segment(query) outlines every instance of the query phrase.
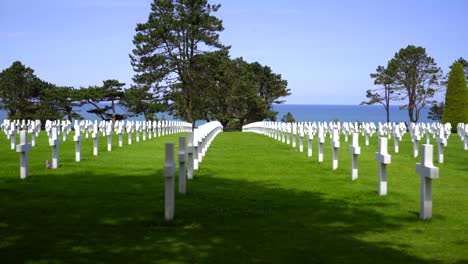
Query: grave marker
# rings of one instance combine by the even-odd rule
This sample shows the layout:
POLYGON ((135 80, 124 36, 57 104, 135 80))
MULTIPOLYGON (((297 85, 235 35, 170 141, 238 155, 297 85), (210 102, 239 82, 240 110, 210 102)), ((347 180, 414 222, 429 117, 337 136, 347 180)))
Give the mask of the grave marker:
POLYGON ((20 133, 20 144, 16 146, 16 152, 20 152, 20 178, 23 179, 27 178, 28 174, 28 154, 31 148, 31 146, 28 142, 28 135, 27 130, 21 130, 20 133))
POLYGON ((186 141, 185 143, 186 138, 184 137, 179 137, 179 151, 178 155, 179 161, 179 193, 185 194, 186 192, 186 164, 185 166, 186 158, 186 141))
POLYGON ((308 129, 308 157, 311 157, 312 155, 312 139, 313 141, 312 127, 310 123, 309 122, 308 129))
POLYGON ((166 143, 165 148, 165 162, 164 166, 165 188, 165 221, 169 221, 173 220, 174 216, 175 199, 174 198, 174 175, 175 171, 174 152, 174 143, 166 143))
POLYGON ((359 134, 355 132, 352 135, 352 144, 350 147, 350 151, 352 155, 352 163, 351 178, 352 180, 356 180, 358 177, 358 157, 360 154, 360 149, 358 141, 359 137, 359 134))
POLYGON ((11 150, 15 150, 16 146, 16 135, 17 133, 16 126, 14 123, 9 132, 10 140, 10 148, 11 150))
POLYGON ((58 160, 59 150, 58 148, 60 143, 60 139, 58 137, 57 127, 52 127, 51 130, 49 141, 49 145, 52 146, 52 169, 54 169, 58 168, 59 161, 58 160))
POLYGON ((99 138, 98 125, 96 120, 94 123, 92 135, 91 134, 93 141, 93 155, 96 156, 98 155, 98 140, 99 138))
POLYGON ((323 162, 323 145, 325 141, 324 134, 323 126, 319 125, 318 134, 318 162, 323 162))
POLYGON ((376 159, 379 163, 379 186, 378 193, 382 196, 387 194, 387 165, 391 163, 391 157, 388 153, 387 148, 387 138, 381 137, 379 137, 379 152, 376 153, 376 159))
POLYGON ((439 169, 433 165, 432 159, 433 153, 433 146, 428 144, 422 144, 422 152, 421 163, 416 163, 416 171, 421 177, 421 196, 420 215, 420 219, 424 220, 432 218, 432 179, 435 179, 439 177, 439 169))
POLYGON ((75 134, 74 138, 75 144, 75 158, 76 162, 79 162, 81 159, 81 140, 82 142, 81 130, 80 126, 76 123, 75 124, 75 134))
POLYGON ((194 155, 193 157, 194 149, 193 143, 194 139, 194 133, 191 131, 189 131, 188 134, 188 144, 187 148, 188 152, 188 174, 187 176, 189 180, 193 179, 194 161, 194 155))
POLYGON ((413 156, 415 159, 418 155, 419 139, 420 141, 421 137, 419 133, 419 127, 417 126, 415 126, 413 132, 413 137, 412 135, 413 143, 413 156))
POLYGON ((333 136, 332 141, 333 155, 332 166, 333 170, 336 170, 338 167, 338 150, 340 146, 339 132, 338 129, 333 129, 333 136))
POLYGON ((439 129, 439 134, 437 139, 438 145, 438 162, 440 163, 444 163, 444 145, 445 147, 447 143, 447 139, 445 137, 444 127, 442 125, 439 129))
POLYGON ((304 130, 304 126, 303 124, 299 124, 299 151, 302 152, 303 152, 303 146, 304 130))
POLYGON ((107 124, 106 128, 107 142, 107 148, 108 152, 112 151, 112 123, 110 120, 107 124))
POLYGON ((291 123, 292 129, 292 135, 293 133, 292 140, 292 147, 294 148, 296 147, 297 135, 297 123, 291 123))

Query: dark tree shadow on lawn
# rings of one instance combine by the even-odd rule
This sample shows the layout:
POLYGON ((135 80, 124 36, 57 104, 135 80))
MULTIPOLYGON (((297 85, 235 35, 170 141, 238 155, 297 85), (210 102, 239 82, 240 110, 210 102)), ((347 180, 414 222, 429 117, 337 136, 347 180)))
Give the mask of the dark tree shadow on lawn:
POLYGON ((326 199, 321 193, 299 192, 253 182, 218 178, 214 175, 205 174, 188 183, 188 193, 184 195, 177 194, 175 220, 167 224, 163 219, 163 183, 162 170, 152 175, 142 170, 141 177, 118 175, 94 175, 90 172, 57 176, 49 176, 54 185, 51 189, 43 183, 32 183, 31 189, 6 192, 0 192, 2 207, 0 218, 0 263, 7 263, 256 263, 428 263, 430 262, 404 253, 404 241, 397 245, 358 240, 359 235, 369 232, 398 229, 400 219, 384 216, 368 208, 352 208, 346 201, 326 199))

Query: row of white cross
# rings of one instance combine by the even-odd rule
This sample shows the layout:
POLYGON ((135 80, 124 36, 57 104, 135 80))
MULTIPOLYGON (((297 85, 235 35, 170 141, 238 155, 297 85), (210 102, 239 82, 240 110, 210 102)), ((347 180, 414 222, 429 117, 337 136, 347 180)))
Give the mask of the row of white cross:
MULTIPOLYGON (((218 134, 223 131, 223 127, 219 121, 213 121, 195 128, 193 132, 188 132, 188 143, 186 149, 186 142, 185 137, 179 137, 179 150, 178 154, 179 166, 179 193, 186 194, 186 179, 193 179, 194 170, 198 170, 199 166, 203 159, 211 143, 218 134), (187 155, 188 157, 188 167, 187 172, 185 164, 187 155)), ((175 180, 174 176, 176 168, 174 157, 174 143, 166 143, 165 148, 165 161, 164 166, 165 188, 165 220, 170 221, 174 218, 175 204, 175 198, 174 194, 175 180)))
MULTIPOLYGON (((318 141, 318 161, 323 163, 323 147, 327 133, 330 134, 333 152, 332 165, 333 170, 338 169, 338 150, 340 146, 340 132, 344 133, 346 142, 349 134, 352 134, 352 143, 350 146, 350 151, 352 156, 351 169, 351 179, 355 181, 358 177, 358 157, 361 152, 358 142, 359 133, 365 135, 367 146, 369 138, 373 133, 377 132, 379 136, 379 149, 376 153, 376 159, 379 163, 379 186, 378 191, 379 195, 387 195, 387 165, 391 163, 391 155, 388 154, 387 139, 394 135, 394 149, 395 153, 399 152, 398 143, 406 132, 406 126, 404 123, 396 124, 384 124, 380 123, 376 127, 374 123, 328 123, 318 123, 314 122, 300 123, 287 123, 263 121, 249 124, 243 127, 243 132, 253 132, 263 134, 285 143, 290 144, 296 148, 297 134, 299 134, 299 151, 303 153, 303 139, 305 134, 308 133, 308 156, 312 157, 312 140, 317 133, 318 141)), ((428 124, 417 124, 411 123, 408 128, 413 144, 413 156, 417 158, 419 145, 423 131, 426 136, 426 144, 423 144, 423 151, 421 163, 418 163, 416 171, 421 175, 421 219, 427 219, 431 217, 432 213, 431 179, 438 178, 438 168, 434 167, 432 155, 433 147, 430 143, 430 136, 436 139, 439 148, 438 159, 439 163, 443 163, 443 149, 447 144, 447 140, 450 135, 451 128, 450 124, 444 125, 438 123, 428 124)), ((459 124, 457 127, 459 136, 465 143, 465 150, 468 134, 468 124, 459 124)))
MULTIPOLYGON (((150 130, 144 129, 150 127, 138 122, 117 122, 112 126, 111 122, 102 121, 102 122, 79 121, 75 123, 73 140, 75 141, 75 159, 77 162, 81 160, 81 153, 82 131, 91 126, 90 132, 94 141, 93 154, 97 156, 98 133, 102 132, 104 136, 108 136, 108 151, 112 150, 112 137, 113 131, 119 135, 119 146, 122 146, 122 137, 123 132, 127 132, 128 138, 128 144, 131 144, 132 133, 135 132, 137 141, 139 141, 139 132, 143 132, 143 140, 146 140, 146 132, 149 132, 149 138, 151 138, 151 134, 162 136, 169 134, 184 132, 188 132, 188 141, 186 145, 186 137, 179 137, 179 151, 178 155, 179 165, 179 193, 186 194, 186 179, 193 179, 194 171, 199 169, 199 165, 202 161, 212 141, 223 129, 221 123, 216 121, 210 122, 200 126, 192 131, 190 123, 178 121, 170 121, 162 125, 160 129, 150 130), (188 155, 188 169, 185 164, 188 155), (142 130, 138 130, 141 126, 142 130)), ((174 143, 166 143, 166 158, 164 166, 165 188, 165 218, 168 222, 173 219, 175 202, 174 195, 174 174, 176 168, 174 158, 174 143)), ((52 168, 58 168, 59 154, 59 146, 61 142, 59 135, 59 130, 64 134, 69 134, 70 122, 59 123, 55 121, 46 122, 46 128, 49 138, 49 144, 52 148, 52 168)), ((27 126, 20 127, 20 144, 16 146, 16 151, 20 153, 20 178, 25 179, 28 175, 28 155, 32 146, 28 142, 28 131, 27 126)), ((17 127, 14 121, 12 127, 17 127)), ((36 122, 31 122, 31 124, 36 124, 36 122)), ((157 124, 154 128, 159 128, 157 124)), ((40 122, 38 126, 40 130, 40 122)))
MULTIPOLYGON (((405 133, 409 132, 413 143, 413 157, 418 157, 418 147, 420 142, 425 135, 426 139, 426 144, 430 144, 431 137, 438 142, 439 150, 439 162, 443 163, 443 147, 447 146, 447 141, 451 133, 451 126, 449 123, 445 124, 435 123, 421 123, 415 124, 411 122, 407 129, 405 123, 378 123, 378 126, 371 122, 365 123, 352 123, 348 122, 342 123, 331 123, 309 122, 295 123, 273 122, 264 121, 262 122, 255 122, 244 126, 242 131, 249 131, 267 134, 272 137, 285 143, 290 144, 295 148, 298 135, 299 137, 299 151, 303 153, 303 141, 305 136, 309 139, 308 157, 312 156, 312 150, 311 145, 312 139, 316 136, 318 137, 319 151, 319 163, 323 158, 320 145, 324 143, 326 137, 334 138, 334 131, 338 130, 338 139, 340 134, 344 134, 345 142, 348 142, 348 136, 354 133, 361 133, 365 138, 365 145, 369 146, 369 138, 376 133, 380 136, 386 136, 390 139, 394 138, 394 152, 399 154, 399 143, 405 133)), ((465 146, 465 150, 468 149, 468 124, 459 124, 457 127, 458 133, 465 146)))
MULTIPOLYGON (((99 126, 97 121, 93 122, 89 121, 81 121, 75 123, 74 129, 75 129, 73 139, 75 143, 75 161, 81 161, 81 153, 82 133, 83 127, 93 124, 91 131, 90 130, 93 140, 93 155, 98 156, 98 146, 99 132, 102 132, 107 138, 107 150, 112 151, 112 136, 115 131, 119 136, 119 147, 123 146, 122 139, 125 131, 128 136, 128 145, 132 144, 132 133, 136 132, 136 141, 139 142, 139 135, 141 131, 138 129, 139 125, 139 121, 135 122, 116 122, 113 126, 111 121, 104 121, 103 126, 99 126), (137 129, 133 129, 134 125, 137 129)), ((28 132, 32 130, 26 128, 20 131, 20 143, 16 147, 16 151, 20 153, 20 178, 25 179, 28 175, 28 153, 34 145, 28 143, 28 132)), ((186 122, 178 121, 169 121, 159 129, 153 131, 143 130, 143 140, 146 140, 146 133, 149 132, 149 137, 151 140, 151 135, 158 136, 191 131, 191 124, 186 122)), ((48 142, 52 149, 52 162, 50 167, 55 170, 59 165, 59 146, 61 142, 59 136, 60 126, 53 126, 54 122, 47 122, 46 130, 49 138, 48 142)), ((34 141, 39 132, 34 127, 31 134, 34 141)), ((9 135, 16 138, 16 133, 9 135)), ((65 129, 62 134, 68 134, 65 129)), ((30 124, 37 124, 35 121, 30 124)))

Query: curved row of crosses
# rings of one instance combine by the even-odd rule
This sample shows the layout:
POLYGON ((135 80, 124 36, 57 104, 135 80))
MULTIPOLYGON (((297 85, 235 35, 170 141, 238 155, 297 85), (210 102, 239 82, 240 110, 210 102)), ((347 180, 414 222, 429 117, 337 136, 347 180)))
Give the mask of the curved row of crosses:
MULTIPOLYGON (((291 144, 294 149, 299 134, 299 151, 303 153, 304 136, 307 135, 308 143, 308 156, 312 157, 312 139, 317 135, 318 153, 318 162, 323 162, 323 148, 327 134, 331 139, 333 152, 332 165, 333 170, 338 169, 338 150, 340 146, 340 135, 344 134, 345 142, 349 141, 347 136, 352 135, 352 143, 349 147, 352 157, 351 180, 356 180, 358 176, 358 157, 361 151, 358 140, 360 132, 365 138, 365 145, 369 145, 369 137, 376 133, 379 137, 379 148, 375 155, 376 159, 379 163, 379 186, 378 191, 379 195, 387 195, 387 165, 391 163, 391 156, 388 152, 388 140, 394 137, 394 152, 399 153, 399 143, 405 133, 409 132, 413 145, 413 157, 418 157, 419 143, 426 136, 426 144, 422 145, 421 163, 416 163, 416 172, 421 175, 422 180, 421 191, 421 204, 420 219, 430 219, 432 215, 432 179, 439 177, 438 168, 433 165, 433 147, 430 143, 430 138, 435 138, 438 146, 438 163, 444 163, 444 151, 451 133, 451 125, 436 123, 411 123, 407 129, 405 123, 378 123, 378 127, 373 122, 365 123, 326 123, 314 122, 292 123, 261 121, 248 124, 242 127, 243 132, 253 132, 266 135, 287 144, 291 144)), ((464 149, 468 151, 468 124, 459 123, 457 127, 457 132, 464 144, 464 149)))

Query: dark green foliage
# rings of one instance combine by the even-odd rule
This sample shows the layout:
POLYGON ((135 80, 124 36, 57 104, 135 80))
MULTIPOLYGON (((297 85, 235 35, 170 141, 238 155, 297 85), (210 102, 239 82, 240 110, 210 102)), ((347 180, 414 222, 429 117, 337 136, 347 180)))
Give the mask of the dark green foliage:
POLYGON ((366 91, 366 96, 369 100, 361 102, 361 105, 372 105, 377 103, 382 104, 386 112, 387 123, 390 122, 390 101, 396 99, 395 92, 394 80, 392 77, 394 73, 393 68, 386 68, 383 66, 378 66, 375 73, 370 74, 370 77, 374 79, 374 85, 379 85, 382 87, 375 89, 370 89, 366 91))
POLYGON ((461 122, 464 123, 468 123, 468 90, 465 76, 463 70, 463 65, 459 62, 455 62, 452 66, 449 76, 447 86, 444 111, 442 121, 444 123, 451 123, 452 129, 456 129, 457 124, 461 122))
POLYGON ((407 103, 401 107, 408 110, 409 118, 411 122, 417 122, 420 116, 420 112, 427 104, 431 104, 434 102, 432 99, 438 90, 439 86, 439 79, 441 79, 442 71, 436 64, 433 58, 426 54, 426 50, 422 47, 418 47, 411 45, 399 50, 388 64, 387 68, 391 69, 390 77, 395 86, 398 91, 399 98, 402 100, 407 100, 407 103))
POLYGON ((70 121, 73 118, 78 119, 82 117, 73 109, 79 105, 79 97, 77 91, 70 87, 59 87, 53 84, 43 81, 34 75, 34 70, 25 66, 20 62, 16 60, 11 66, 0 73, 0 88, 1 108, 8 111, 8 118, 13 119, 34 119, 41 120, 44 125, 46 119, 55 120, 67 117, 70 121))
POLYGON ((24 65, 19 61, 15 61, 11 66, 0 73, 0 90, 1 108, 6 110, 8 113, 8 118, 13 119, 34 119, 38 106, 41 87, 42 88, 47 85, 34 75, 34 70, 24 65))
POLYGON ((134 85, 128 89, 126 89, 122 98, 119 103, 128 109, 127 110, 135 116, 143 114, 146 120, 155 120, 156 118, 155 113, 166 111, 167 107, 165 104, 161 104, 158 99, 154 97, 154 93, 150 92, 151 88, 148 86, 138 86, 134 85))
POLYGON ((429 110, 428 115, 428 119, 433 120, 441 123, 443 114, 444 108, 444 102, 440 102, 440 103, 435 102, 431 107, 429 110))
POLYGON ((292 114, 291 112, 287 112, 282 118, 281 120, 282 122, 286 122, 291 123, 296 122, 296 120, 292 114))
POLYGON ((179 117, 189 122, 193 122, 197 119, 193 116, 198 110, 199 105, 194 102, 194 81, 195 76, 191 74, 193 56, 207 53, 223 46, 219 41, 219 32, 223 30, 222 21, 211 14, 219 9, 221 5, 210 5, 207 0, 155 0, 151 5, 151 12, 146 23, 137 25, 134 40, 135 48, 130 56, 133 68, 137 73, 134 77, 134 82, 138 85, 143 85, 153 88, 158 95, 157 98, 162 98, 166 101, 171 103, 171 110, 179 117))
POLYGON ((50 84, 49 84, 47 88, 42 90, 40 96, 41 102, 39 110, 38 119, 44 121, 48 119, 53 120, 57 119, 61 119, 65 117, 70 121, 74 119, 82 119, 82 117, 76 110, 77 107, 81 106, 80 99, 80 94, 78 90, 73 89, 73 87, 60 87, 50 84))
POLYGON ((276 120, 276 112, 272 111, 272 105, 282 103, 281 98, 289 95, 290 93, 287 87, 287 81, 281 79, 281 75, 272 72, 271 68, 267 66, 262 66, 259 62, 248 63, 241 58, 231 60, 226 49, 213 53, 195 56, 193 62, 192 72, 195 77, 193 101, 199 105, 199 111, 193 113, 197 118, 209 121, 214 120, 218 120, 226 127, 240 129, 244 124, 255 121, 262 120, 276 120))
POLYGON ((91 104, 94 108, 86 112, 88 112, 96 115, 103 120, 111 120, 113 121, 125 119, 128 116, 116 113, 116 103, 122 98, 124 94, 123 87, 126 83, 121 83, 116 80, 103 80, 103 86, 94 86, 80 89, 80 97, 82 101, 82 104, 91 104))
POLYGON ((463 58, 461 57, 455 61, 450 67, 451 70, 456 61, 457 62, 461 63, 465 77, 466 78, 468 79, 468 61, 467 61, 463 58))

